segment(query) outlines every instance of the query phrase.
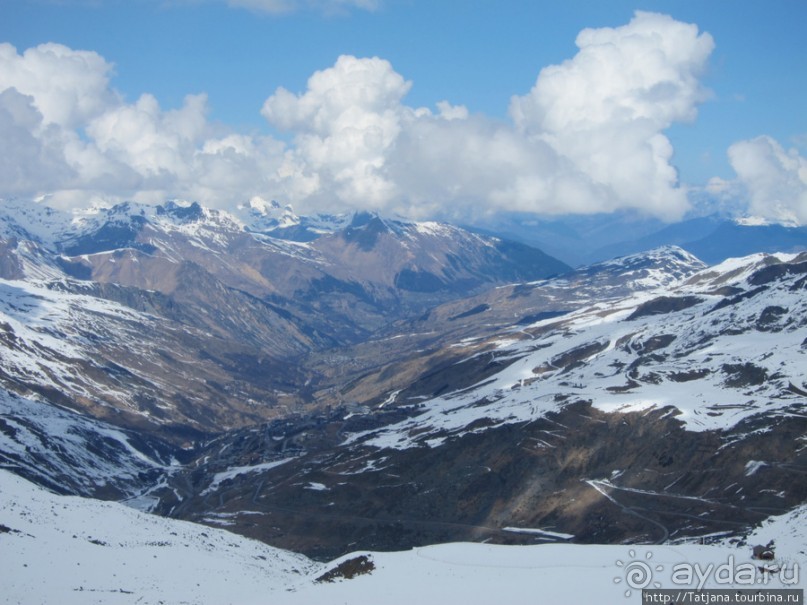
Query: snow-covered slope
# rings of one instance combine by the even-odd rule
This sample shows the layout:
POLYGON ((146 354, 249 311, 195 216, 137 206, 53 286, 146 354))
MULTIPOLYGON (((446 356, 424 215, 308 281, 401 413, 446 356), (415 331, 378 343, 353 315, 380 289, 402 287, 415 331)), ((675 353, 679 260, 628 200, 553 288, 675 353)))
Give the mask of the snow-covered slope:
POLYGON ((95 352, 101 343, 114 343, 116 336, 132 345, 146 325, 157 319, 135 311, 130 308, 95 297, 70 294, 54 289, 33 285, 27 282, 0 280, 0 330, 3 378, 12 382, 24 382, 37 385, 41 389, 55 389, 66 395, 71 392, 91 397, 95 393, 106 391, 113 396, 129 397, 124 384, 114 387, 95 382, 89 369, 95 352), (81 372, 75 370, 74 365, 83 365, 81 372))
POLYGON ((776 560, 761 562, 750 558, 752 541, 740 548, 730 544, 707 546, 686 544, 658 547, 548 545, 540 546, 502 546, 460 543, 431 546, 403 552, 356 552, 329 563, 321 563, 219 530, 143 514, 114 503, 52 495, 0 469, 0 560, 4 569, 0 602, 11 603, 212 605, 323 605, 332 603, 408 605, 412 603, 481 605, 498 602, 528 605, 538 602, 576 604, 633 602, 643 586, 670 588, 749 588, 747 575, 719 585, 718 566, 731 564, 733 569, 753 569, 754 587, 803 589, 806 583, 800 569, 807 564, 804 509, 759 528, 752 538, 763 545, 774 539, 776 560), (706 571, 702 585, 696 575, 689 584, 672 574, 677 564, 706 571), (351 570, 365 571, 347 580, 351 570), (316 581, 327 576, 333 581, 316 581))
POLYGON ((7 392, 0 392, 0 465, 51 489, 63 493, 119 499, 139 494, 144 484, 157 482, 172 461, 169 448, 158 441, 132 432, 127 432, 88 417, 35 399, 20 397, 7 392))
POLYGON ((689 430, 728 429, 747 417, 764 412, 768 416, 791 413, 793 408, 807 406, 807 382, 803 370, 807 361, 807 255, 761 255, 731 260, 703 271, 683 281, 659 282, 660 286, 616 301, 597 302, 559 318, 543 320, 484 342, 469 340, 455 345, 470 351, 466 363, 479 354, 501 360, 507 367, 479 384, 429 400, 422 415, 375 433, 371 443, 381 447, 405 447, 430 442, 430 434, 459 436, 466 427, 483 418, 494 424, 527 422, 557 408, 558 396, 589 400, 603 411, 625 411, 671 406, 689 430), (482 345, 483 353, 472 353, 482 345))
POLYGON ((297 585, 313 565, 305 558, 218 530, 148 515, 122 505, 75 497, 55 496, 5 471, 0 470, 0 560, 4 569, 0 602, 11 604, 166 603, 254 604, 272 603, 288 589, 297 585))
MULTIPOLYGON (((217 430, 263 417, 272 413, 254 402, 265 395, 265 373, 275 371, 292 376, 280 360, 261 376, 243 376, 241 367, 232 368, 231 356, 255 354, 255 349, 219 336, 193 324, 193 313, 207 315, 195 308, 183 314, 176 305, 155 293, 108 286, 104 292, 95 284, 70 280, 35 282, 0 279, 0 382, 5 390, 81 410, 123 426, 152 429, 181 422, 188 428, 206 426, 217 430), (104 299, 99 294, 117 298, 129 304, 104 299), (134 310, 136 306, 154 313, 134 310)), ((257 318, 253 336, 262 329, 267 341, 271 340, 274 315, 269 311, 257 318)), ((259 302, 236 318, 210 318, 211 323, 227 326, 226 321, 244 321, 250 312, 266 310, 259 302)), ((231 306, 240 302, 235 292, 228 296, 231 306)))

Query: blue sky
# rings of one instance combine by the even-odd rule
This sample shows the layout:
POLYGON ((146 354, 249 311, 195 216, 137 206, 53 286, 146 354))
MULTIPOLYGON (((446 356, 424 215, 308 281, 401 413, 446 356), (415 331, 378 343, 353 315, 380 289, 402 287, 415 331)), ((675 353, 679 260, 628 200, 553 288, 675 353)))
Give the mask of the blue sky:
MULTIPOLYGON (((264 193, 316 208, 327 204, 322 195, 314 202, 312 177, 339 187, 352 177, 303 157, 305 125, 260 110, 280 86, 301 98, 313 73, 333 68, 341 55, 387 60, 391 71, 410 84, 393 95, 394 110, 427 108, 436 115, 438 102, 446 101, 486 123, 476 127, 474 141, 493 128, 492 124, 513 125, 511 97, 529 95, 542 69, 571 60, 579 53, 574 39, 585 28, 621 28, 630 23, 636 10, 660 13, 708 33, 714 42, 706 58, 692 59, 701 93, 691 104, 697 118, 665 117, 649 135, 662 132, 673 148, 669 164, 678 170, 678 187, 710 188, 723 204, 731 197, 759 198, 750 207, 758 215, 766 196, 807 221, 807 208, 801 208, 807 177, 798 175, 807 151, 807 46, 804 34, 807 5, 803 0, 584 1, 544 2, 496 0, 289 0, 285 11, 275 11, 277 0, 0 0, 0 42, 10 43, 21 58, 26 50, 48 42, 97 53, 107 65, 105 87, 118 96, 117 104, 135 105, 144 93, 154 96, 161 116, 184 107, 186 95, 204 94, 205 135, 194 138, 196 151, 213 136, 246 135, 266 146, 269 140, 298 155, 296 167, 309 180, 264 193), (753 166, 738 174, 744 163, 785 162, 795 157, 797 164, 784 167, 783 180, 796 179, 786 191, 760 191, 753 166), (729 160, 728 148, 742 141, 758 141, 741 159, 729 160)), ((336 196, 348 206, 362 204, 401 211, 416 206, 419 214, 440 214, 438 206, 450 202, 450 193, 419 187, 435 175, 401 174, 387 155, 357 155, 357 161, 367 161, 364 171, 383 171, 383 181, 341 188, 336 196), (417 201, 405 200, 407 188, 420 190, 417 201)), ((555 149, 554 169, 563 171, 567 157, 598 185, 584 195, 620 198, 631 195, 619 190, 596 193, 600 183, 576 150, 555 149)), ((502 186, 490 186, 496 191, 473 207, 524 210, 528 202, 507 206, 502 186)), ((143 186, 158 195, 195 195, 176 183, 164 187, 147 179, 143 186)), ((671 199, 649 206, 651 212, 672 219, 681 214, 671 199)), ((580 202, 569 207, 576 212, 626 207, 613 199, 600 205, 580 202)), ((84 189, 100 197, 115 197, 114 186, 99 187, 97 178, 84 189)), ((70 124, 81 139, 93 139, 100 126, 70 124)), ((561 212, 560 203, 535 204, 537 211, 561 212)), ((468 197, 472 184, 457 183, 452 190, 468 197)), ((17 83, 14 88, 35 98, 34 106, 42 112, 37 95, 17 83)), ((119 195, 131 197, 137 185, 130 179, 119 195)), ((65 173, 81 171, 68 152, 65 173)), ((15 196, 30 193, 24 186, 6 187, 15 196)), ((544 130, 533 129, 532 138, 551 138, 544 130)), ((541 162, 542 150, 531 150, 531 159, 541 162)), ((142 178, 145 167, 127 159, 142 178)), ((333 131, 314 133, 327 142, 333 131)), ((258 185, 242 195, 264 192, 258 185)), ((84 119, 97 120, 100 109, 84 119)), ((451 178, 462 179, 455 168, 451 178)))

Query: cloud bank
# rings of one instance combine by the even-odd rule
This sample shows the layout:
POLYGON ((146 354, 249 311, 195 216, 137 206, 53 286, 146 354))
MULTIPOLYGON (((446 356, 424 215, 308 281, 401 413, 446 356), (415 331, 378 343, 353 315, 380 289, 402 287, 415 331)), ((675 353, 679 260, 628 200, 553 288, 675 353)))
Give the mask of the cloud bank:
MULTIPOLYGON (((474 220, 501 209, 543 213, 589 213, 633 209, 671 221, 689 210, 686 188, 678 182, 671 143, 663 132, 674 123, 694 121, 699 106, 709 95, 699 81, 715 44, 710 35, 668 16, 639 12, 622 27, 583 30, 575 40, 579 51, 567 61, 541 70, 531 91, 511 97, 508 122, 470 114, 466 107, 441 100, 434 108, 412 107, 404 101, 413 84, 381 58, 339 57, 333 66, 314 73, 300 93, 280 88, 267 98, 260 112, 273 127, 288 134, 287 142, 268 136, 240 134, 209 122, 207 96, 190 94, 179 109, 166 110, 148 93, 129 104, 113 89, 110 82, 113 66, 98 54, 49 43, 20 53, 12 46, 0 43, 0 197, 46 197, 61 207, 129 199, 153 203, 176 197, 227 208, 257 195, 292 203, 302 212, 369 209, 415 217, 440 216, 474 220)), ((728 153, 755 214, 807 220, 805 160, 765 137, 735 144, 728 153)), ((271 12, 304 7, 375 7, 374 0, 307 1, 275 0, 229 0, 233 3, 271 12)))
POLYGON ((757 138, 736 143, 729 148, 728 153, 730 162, 738 177, 738 181, 749 201, 748 213, 777 222, 792 224, 807 225, 807 159, 801 157, 796 149, 786 150, 777 142, 766 135, 757 138))

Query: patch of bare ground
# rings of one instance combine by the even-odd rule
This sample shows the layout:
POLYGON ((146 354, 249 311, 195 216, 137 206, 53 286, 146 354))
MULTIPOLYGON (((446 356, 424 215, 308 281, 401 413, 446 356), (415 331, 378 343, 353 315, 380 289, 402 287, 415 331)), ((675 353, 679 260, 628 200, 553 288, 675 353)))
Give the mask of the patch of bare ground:
POLYGON ((321 583, 327 582, 330 583, 340 579, 352 579, 357 576, 371 573, 375 569, 375 565, 369 556, 361 555, 344 561, 337 566, 318 577, 315 581, 321 583))

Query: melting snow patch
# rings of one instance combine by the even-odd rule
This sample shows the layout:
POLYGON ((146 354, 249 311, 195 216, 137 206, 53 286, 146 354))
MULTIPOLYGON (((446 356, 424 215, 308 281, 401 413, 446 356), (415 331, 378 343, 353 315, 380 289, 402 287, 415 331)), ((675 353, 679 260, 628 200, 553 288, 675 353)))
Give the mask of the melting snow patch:
POLYGON ((215 474, 213 480, 210 484, 200 495, 205 495, 216 489, 223 481, 231 479, 239 475, 267 470, 281 465, 294 459, 294 457, 248 466, 232 467, 225 471, 221 472, 215 474))
POLYGON ((759 469, 767 465, 767 463, 763 461, 750 460, 745 467, 745 475, 750 476, 754 475, 759 469))
POLYGON ((504 527, 503 530, 508 532, 526 534, 532 534, 552 539, 563 540, 569 540, 574 538, 575 536, 571 534, 550 531, 537 528, 504 527))

